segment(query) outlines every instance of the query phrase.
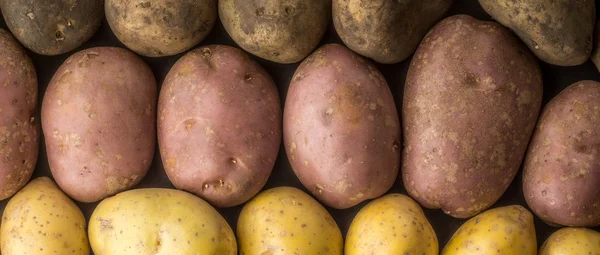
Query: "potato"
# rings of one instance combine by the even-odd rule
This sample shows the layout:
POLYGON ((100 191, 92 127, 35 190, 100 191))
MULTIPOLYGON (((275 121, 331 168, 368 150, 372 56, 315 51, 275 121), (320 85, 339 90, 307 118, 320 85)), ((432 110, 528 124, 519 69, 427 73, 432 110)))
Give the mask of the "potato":
POLYGON ((435 232, 418 204, 410 198, 401 194, 389 194, 371 202, 361 209, 352 222, 349 229, 346 237, 345 250, 345 255, 362 255, 409 254, 438 255, 438 241, 435 232))
POLYGON ((295 173, 306 188, 322 202, 331 207, 339 209, 349 208, 365 200, 378 197, 390 189, 397 177, 400 157, 400 126, 395 103, 385 79, 373 65, 343 46, 336 44, 330 44, 322 47, 306 59, 296 71, 290 84, 284 109, 284 142, 288 158, 295 173))
POLYGON ((138 0, 134 1, 128 0, 105 0, 105 7, 106 17, 110 27, 120 41, 130 49, 142 55, 152 57, 171 56, 186 51, 201 42, 211 31, 217 18, 217 0, 138 0))
POLYGON ((451 6, 453 0, 410 0, 400 1, 378 0, 333 0, 333 21, 336 31, 346 45, 355 52, 381 63, 391 64, 403 61, 413 53, 421 40, 427 32, 444 14, 451 6))
POLYGON ((336 223, 327 210, 311 197, 305 193, 293 187, 279 187, 263 191, 244 206, 238 218, 237 233, 241 255, 267 255, 300 254, 341 255, 343 247, 342 235, 336 223))
POLYGON ((522 39, 538 58, 548 63, 561 66, 572 66, 582 64, 589 58, 592 48, 592 38, 596 16, 594 0, 522 0, 518 1, 510 0, 478 0, 484 10, 500 23, 510 28, 522 39))
POLYGON ((219 15, 225 29, 236 43, 245 50, 259 57, 278 63, 294 63, 300 61, 310 54, 318 45, 327 29, 331 13, 331 0, 325 0, 220 0, 218 3, 219 15))
POLYGON ((523 174, 523 192, 527 202, 532 211, 544 221, 556 224, 571 226, 596 226, 600 224, 600 158, 600 83, 593 81, 582 81, 571 85, 550 101, 545 107, 539 120, 525 160, 523 174))
POLYGON ((600 71, 600 19, 596 24, 595 28, 593 48, 591 59, 596 66, 599 71, 600 71))
POLYGON ((463 224, 451 238, 442 251, 441 255, 454 255, 471 254, 486 255, 490 254, 521 255, 533 255, 537 254, 536 234, 533 219, 533 215, 523 207, 518 205, 509 206, 491 209, 480 214, 470 219, 463 224))
POLYGON ((123 192, 102 201, 96 208, 91 216, 88 233, 93 252, 97 255, 161 254, 194 255, 237 255, 236 239, 231 228, 219 213, 205 201, 188 193, 176 190, 152 188, 154 189, 140 189, 123 192))
POLYGON ((0 201, 13 195, 28 182, 34 170, 37 161, 39 150, 39 122, 36 118, 36 110, 38 95, 37 78, 34 66, 24 50, 12 36, 6 31, 0 28, 0 201))
POLYGON ((26 47, 39 54, 46 55, 57 55, 72 51, 90 39, 99 27, 104 16, 102 8, 103 0, 80 0, 76 1, 68 0, 54 0, 50 1, 34 0, 23 1, 21 0, 1 0, 0 6, 8 27, 19 41, 26 47))
POLYGON ((424 39, 414 56, 407 75, 403 103, 403 131, 405 139, 402 172, 404 185, 410 195, 427 208, 440 208, 453 217, 468 218, 489 207, 499 199, 516 175, 523 158, 539 112, 542 98, 542 77, 535 59, 510 31, 497 23, 481 21, 466 15, 457 15, 445 19, 436 25, 424 39))
POLYGON ((91 254, 86 232, 86 221, 81 211, 73 201, 60 190, 52 180, 46 177, 41 177, 31 181, 9 201, 4 210, 0 232, 1 240, 1 254, 6 255, 51 255, 62 254, 85 255, 91 254))
POLYGON ((277 89, 269 74, 241 50, 228 46, 213 45, 193 50, 184 56, 174 65, 164 81, 159 101, 158 128, 159 145, 166 172, 175 187, 189 191, 220 207, 234 206, 245 202, 258 193, 266 183, 278 154, 282 133, 281 121, 282 111, 277 89))
POLYGON ((157 86, 150 68, 138 57, 125 49, 109 47, 99 47, 82 50, 68 58, 56 72, 49 84, 43 101, 41 117, 50 169, 56 181, 63 191, 73 198, 82 202, 94 202, 123 190, 128 189, 139 183, 146 173, 151 163, 155 151, 157 86))
POLYGON ((586 228, 563 228, 554 233, 545 241, 540 250, 539 255, 567 255, 571 254, 594 255, 600 255, 600 233, 586 228))

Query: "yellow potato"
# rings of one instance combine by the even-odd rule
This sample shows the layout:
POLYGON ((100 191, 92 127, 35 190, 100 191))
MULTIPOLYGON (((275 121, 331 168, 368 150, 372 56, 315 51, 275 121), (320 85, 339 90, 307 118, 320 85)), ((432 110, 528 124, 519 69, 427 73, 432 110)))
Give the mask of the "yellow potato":
POLYGON ((341 255, 343 246, 342 235, 336 223, 327 210, 311 197, 298 189, 290 187, 279 187, 262 192, 244 206, 238 220, 237 232, 241 255, 275 255, 300 254, 341 255))
POLYGON ((1 244, 1 253, 5 255, 38 255, 53 254, 89 255, 90 250, 86 232, 86 221, 81 211, 73 201, 59 189, 57 185, 50 179, 46 177, 41 177, 30 182, 9 201, 4 211, 0 228, 1 244))
POLYGON ((600 233, 587 228, 563 228, 554 233, 545 241, 540 250, 539 255, 600 255, 600 233))
POLYGON ((491 209, 477 215, 464 223, 452 237, 440 254, 445 255, 460 255, 464 254, 481 255, 493 254, 514 255, 535 255, 537 251, 536 237, 533 219, 533 215, 526 209, 518 205, 509 206, 491 209))
POLYGON ((361 209, 352 222, 346 238, 345 249, 345 255, 362 255, 409 254, 438 255, 438 241, 434 231, 419 205, 413 199, 401 194, 390 194, 371 202, 361 209))
POLYGON ((95 210, 91 217, 88 231, 91 245, 95 255, 139 254, 176 255, 237 255, 236 239, 231 228, 219 213, 205 201, 191 194, 178 190, 153 188, 155 189, 140 189, 123 192, 102 201, 95 210))

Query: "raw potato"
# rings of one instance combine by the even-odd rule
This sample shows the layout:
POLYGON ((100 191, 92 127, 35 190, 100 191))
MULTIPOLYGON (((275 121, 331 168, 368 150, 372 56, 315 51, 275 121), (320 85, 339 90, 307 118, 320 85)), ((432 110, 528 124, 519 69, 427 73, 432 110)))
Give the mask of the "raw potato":
POLYGON ((538 122, 524 165, 523 176, 523 192, 529 206, 536 215, 546 222, 569 226, 600 226, 600 110, 600 83, 595 81, 582 81, 571 85, 550 101, 545 107, 538 122))
POLYGON ((268 255, 307 254, 334 255, 341 255, 343 247, 342 235, 336 223, 327 210, 311 197, 305 193, 293 187, 279 187, 262 192, 245 205, 240 214, 237 226, 237 234, 239 241, 240 255, 268 255))
POLYGON ((594 36, 593 51, 591 57, 591 59, 596 66, 599 71, 600 71, 600 20, 596 23, 594 36))
POLYGON ((502 254, 505 255, 536 255, 537 251, 536 234, 533 219, 533 215, 523 207, 518 205, 509 206, 491 209, 478 215, 464 223, 451 238, 440 254, 445 255, 461 255, 465 254, 490 255, 502 254))
POLYGON ((538 58, 548 63, 561 66, 571 66, 583 64, 590 56, 592 49, 592 40, 596 16, 594 0, 478 0, 483 8, 495 19, 500 23, 510 28, 522 39, 538 58))
POLYGON ((397 177, 400 157, 400 126, 395 103, 387 83, 379 71, 370 63, 340 44, 330 44, 322 47, 306 59, 296 71, 289 87, 284 113, 284 142, 290 163, 295 173, 306 188, 322 202, 331 207, 339 209, 349 208, 365 200, 378 197, 390 189, 397 177))
POLYGON ((34 170, 37 161, 39 150, 39 121, 35 118, 38 95, 37 78, 34 66, 25 51, 7 31, 0 29, 0 201, 13 195, 28 182, 34 170))
POLYGON ((82 212, 73 201, 60 190, 52 180, 46 177, 42 177, 33 180, 14 196, 7 204, 3 214, 0 232, 1 244, 1 254, 6 255, 52 255, 61 254, 84 255, 91 254, 86 232, 86 221, 82 212))
POLYGON ((184 56, 174 65, 164 81, 159 101, 158 128, 159 145, 166 172, 175 187, 189 191, 205 199, 215 206, 224 207, 234 206, 245 202, 258 193, 266 183, 278 155, 282 132, 281 122, 282 112, 277 88, 268 73, 241 50, 228 46, 213 45, 193 50, 184 56))
POLYGON ((142 189, 127 191, 106 199, 101 202, 91 215, 88 232, 92 249, 95 255, 163 254, 192 255, 237 255, 236 239, 231 228, 219 213, 205 201, 187 192, 169 189, 155 189, 142 189))
POLYGON ((355 52, 381 63, 391 64, 403 61, 413 53, 421 40, 427 32, 444 14, 451 6, 453 0, 410 0, 400 1, 378 0, 333 0, 333 21, 338 34, 346 45, 355 52))
POLYGON ((539 255, 572 255, 570 254, 579 255, 577 254, 586 255, 600 255, 600 233, 597 232, 590 229, 582 228, 563 228, 554 233, 545 241, 540 250, 539 255))
POLYGON ((59 55, 73 50, 80 46, 91 38, 99 27, 104 16, 103 9, 103 0, 54 0, 50 1, 38 0, 1 0, 0 6, 8 27, 19 41, 26 47, 39 54, 46 55, 59 55))
POLYGON ((352 222, 349 229, 346 237, 345 250, 345 255, 387 255, 405 254, 432 255, 438 255, 438 241, 435 232, 418 204, 410 198, 401 194, 390 194, 371 202, 361 209, 352 222))
POLYGON ((42 127, 45 135, 49 166, 56 181, 63 191, 73 198, 82 202, 94 202, 123 190, 128 189, 140 182, 147 172, 155 151, 157 86, 150 68, 138 57, 125 49, 109 47, 99 47, 83 50, 73 55, 64 62, 56 72, 47 88, 42 107, 42 127))
POLYGON ((403 152, 403 182, 409 194, 426 208, 440 208, 453 217, 468 218, 489 207, 497 201, 511 183, 519 168, 538 115, 542 98, 542 77, 536 60, 509 30, 497 23, 481 21, 466 15, 457 15, 445 19, 433 28, 425 38, 415 54, 407 75, 404 93, 403 122, 403 132, 405 136, 405 146, 403 152))
POLYGON ((224 27, 235 42, 245 50, 259 57, 278 63, 294 63, 300 61, 310 54, 318 45, 326 31, 331 13, 331 0, 219 0, 219 15, 224 27))
POLYGON ((217 0, 105 0, 105 7, 106 16, 108 23, 118 39, 130 49, 142 55, 152 57, 171 56, 186 51, 201 42, 211 32, 217 17, 217 0))

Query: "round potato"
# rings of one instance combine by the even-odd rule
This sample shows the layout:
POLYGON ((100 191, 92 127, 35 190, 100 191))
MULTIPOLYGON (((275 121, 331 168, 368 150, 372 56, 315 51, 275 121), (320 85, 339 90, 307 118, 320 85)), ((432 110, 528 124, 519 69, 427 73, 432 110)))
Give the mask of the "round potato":
POLYGON ((410 198, 401 194, 389 194, 371 202, 361 209, 352 222, 349 229, 346 237, 345 250, 345 255, 363 255, 367 254, 378 255, 414 254, 425 255, 438 255, 438 241, 435 232, 418 204, 410 198))
POLYGON ((564 228, 555 232, 545 241, 540 250, 539 255, 567 255, 571 254, 594 255, 600 255, 600 233, 586 228, 564 228))
POLYGON ((59 55, 73 50, 80 46, 91 38, 99 27, 104 15, 102 7, 104 1, 100 0, 80 0, 76 1, 68 0, 55 0, 51 1, 35 0, 1 0, 0 6, 8 27, 19 41, 26 47, 39 54, 46 55, 59 55))
POLYGON ((299 67, 293 77, 288 91, 284 113, 284 142, 290 163, 295 173, 306 188, 310 191, 322 202, 331 207, 339 209, 349 208, 367 199, 379 197, 389 190, 397 178, 400 158, 400 125, 394 100, 385 79, 373 65, 343 46, 336 44, 330 44, 322 47, 306 59, 299 67))
POLYGON ((124 192, 103 200, 96 208, 91 216, 88 232, 92 249, 95 255, 163 254, 192 255, 237 255, 236 239, 231 228, 219 213, 205 201, 186 192, 169 189, 139 189, 124 192))
POLYGON ((262 192, 244 206, 238 219, 237 230, 241 255, 263 255, 270 254, 274 255, 295 254, 341 255, 343 247, 342 235, 336 223, 327 210, 311 197, 305 193, 293 187, 279 187, 262 192))
POLYGON ((0 231, 1 243, 1 254, 6 255, 24 255, 28 254, 45 255, 67 254, 80 255, 90 255, 90 249, 86 232, 86 221, 81 211, 73 201, 60 190, 52 180, 46 177, 42 177, 33 180, 14 196, 9 201, 4 210, 0 231))
POLYGON ((542 99, 542 78, 537 61, 509 30, 497 23, 481 21, 466 15, 456 15, 443 20, 428 33, 415 54, 407 75, 403 103, 403 131, 405 139, 402 171, 404 184, 409 194, 427 208, 440 208, 453 217, 468 218, 489 207, 499 199, 512 181, 520 166, 537 119, 542 99))
POLYGON ((236 43, 245 50, 259 57, 278 63, 294 63, 300 61, 310 54, 318 45, 326 31, 331 13, 331 0, 220 0, 218 4, 220 18, 226 30, 236 43))
POLYGON ((28 182, 34 170, 37 161, 39 150, 39 122, 36 118, 36 110, 38 96, 37 77, 33 64, 22 47, 18 43, 7 31, 0 29, 0 201, 13 195, 28 182))
POLYGON ((500 23, 510 28, 522 39, 538 58, 548 63, 561 66, 572 66, 582 64, 589 58, 592 50, 592 40, 596 15, 594 0, 521 0, 517 1, 511 0, 478 0, 483 8, 495 19, 500 23))
POLYGON ((45 138, 50 169, 59 186, 71 197, 82 202, 94 202, 123 190, 130 188, 140 182, 148 170, 155 151, 157 86, 150 68, 138 57, 125 49, 108 47, 99 47, 83 50, 73 55, 64 62, 56 72, 49 84, 42 104, 42 126, 45 138))
POLYGON ((234 206, 245 202, 258 193, 266 183, 278 154, 282 133, 281 121, 282 111, 277 89, 269 74, 241 50, 228 46, 218 46, 214 45, 196 49, 186 54, 174 65, 164 81, 159 101, 158 126, 159 147, 167 175, 175 187, 194 193, 216 206, 223 207, 234 206))
POLYGON ((599 71, 600 71, 600 19, 596 24, 595 28, 593 48, 591 59, 596 66, 599 71))
POLYGON ((453 0, 410 0, 400 1, 378 0, 333 0, 333 21, 338 34, 347 47, 364 56, 371 58, 377 62, 389 64, 397 63, 404 60, 412 54, 425 34, 444 14, 451 6, 453 0))
POLYGON ((530 144, 523 170, 523 192, 529 206, 535 214, 545 221, 556 224, 570 226, 596 226, 600 224, 600 158, 600 83, 593 81, 581 81, 570 86, 564 90, 546 105, 538 122, 536 130, 530 144))
POLYGON ((105 7, 106 17, 110 27, 120 41, 130 49, 144 56, 157 57, 174 55, 186 51, 199 43, 207 36, 214 26, 217 16, 217 0, 105 0, 105 7))

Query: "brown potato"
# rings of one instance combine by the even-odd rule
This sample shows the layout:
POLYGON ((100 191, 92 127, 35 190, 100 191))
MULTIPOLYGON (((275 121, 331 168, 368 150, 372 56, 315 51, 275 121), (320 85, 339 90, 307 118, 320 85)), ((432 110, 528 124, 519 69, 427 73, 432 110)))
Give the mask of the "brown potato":
POLYGON ((453 217, 466 218, 474 215, 491 206, 505 191, 518 171, 539 112, 542 98, 542 76, 536 60, 523 44, 504 27, 497 23, 481 21, 466 15, 456 15, 443 20, 430 31, 417 50, 408 71, 404 93, 403 110, 403 131, 405 139, 402 171, 404 184, 409 194, 424 206, 430 208, 440 208, 453 217))
POLYGON ((595 28, 594 39, 594 43, 592 55, 591 54, 591 59, 596 66, 599 71, 600 71, 600 19, 596 24, 595 28))

